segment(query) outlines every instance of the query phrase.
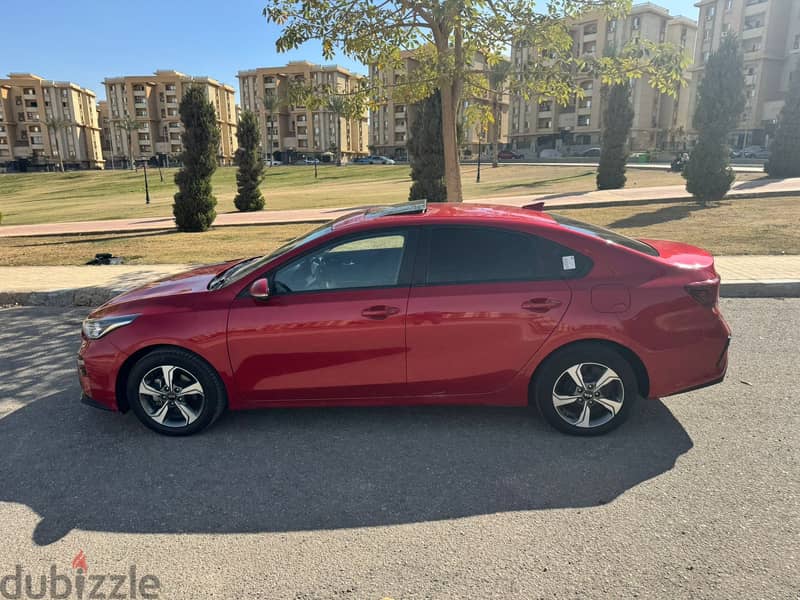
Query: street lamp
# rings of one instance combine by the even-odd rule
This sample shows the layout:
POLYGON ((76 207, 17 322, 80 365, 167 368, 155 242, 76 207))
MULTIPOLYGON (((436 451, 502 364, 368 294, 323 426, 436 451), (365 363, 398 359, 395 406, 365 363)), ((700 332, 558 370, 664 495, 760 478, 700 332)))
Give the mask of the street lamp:
POLYGON ((147 159, 139 159, 142 163, 143 168, 144 172, 145 185, 146 197, 146 205, 150 205, 150 200, 149 187, 147 171, 147 159))

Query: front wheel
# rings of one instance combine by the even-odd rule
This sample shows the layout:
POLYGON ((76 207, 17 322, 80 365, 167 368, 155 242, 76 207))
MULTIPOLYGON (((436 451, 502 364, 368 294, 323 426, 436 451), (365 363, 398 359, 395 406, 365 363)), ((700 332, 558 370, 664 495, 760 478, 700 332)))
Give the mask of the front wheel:
POLYGON ((623 356, 610 347, 596 344, 586 344, 565 349, 548 358, 537 373, 533 386, 534 398, 542 414, 551 425, 563 432, 583 436, 603 434, 619 426, 627 419, 636 400, 638 387, 634 370, 623 356))
POLYGON ((206 362, 190 352, 176 348, 156 350, 146 355, 135 364, 130 373, 127 384, 127 396, 130 407, 144 425, 162 434, 176 436, 193 434, 210 425, 220 416, 226 405, 226 396, 223 384, 218 375, 206 362))

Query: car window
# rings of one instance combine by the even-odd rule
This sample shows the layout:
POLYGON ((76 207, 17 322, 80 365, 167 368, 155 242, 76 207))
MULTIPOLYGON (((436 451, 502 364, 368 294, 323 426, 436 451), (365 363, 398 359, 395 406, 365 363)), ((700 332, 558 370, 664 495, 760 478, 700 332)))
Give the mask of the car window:
POLYGON ((398 284, 407 240, 405 233, 392 233, 359 238, 346 241, 323 248, 303 256, 279 269, 272 278, 276 293, 302 292, 377 287, 390 287, 398 284))
POLYGON ((597 238, 652 256, 659 256, 658 251, 650 245, 640 241, 601 227, 572 219, 556 213, 548 213, 557 222, 564 227, 570 230, 590 235, 597 238))
POLYGON ((426 279, 427 284, 445 284, 561 279, 583 276, 592 265, 589 259, 559 244, 525 233, 502 229, 469 227, 436 227, 431 232, 426 279))

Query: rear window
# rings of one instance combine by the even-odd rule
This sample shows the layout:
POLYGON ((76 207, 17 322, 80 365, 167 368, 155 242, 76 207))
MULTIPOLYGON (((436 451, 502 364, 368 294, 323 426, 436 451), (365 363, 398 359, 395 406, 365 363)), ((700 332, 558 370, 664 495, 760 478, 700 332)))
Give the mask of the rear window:
POLYGON ((562 226, 570 230, 590 235, 597 238, 652 256, 659 256, 658 251, 651 246, 641 241, 631 238, 601 227, 569 218, 559 214, 547 212, 551 217, 562 226))
POLYGON ((427 284, 447 284, 560 279, 582 277, 591 267, 591 260, 558 244, 525 233, 503 229, 452 226, 432 228, 426 279, 427 284))

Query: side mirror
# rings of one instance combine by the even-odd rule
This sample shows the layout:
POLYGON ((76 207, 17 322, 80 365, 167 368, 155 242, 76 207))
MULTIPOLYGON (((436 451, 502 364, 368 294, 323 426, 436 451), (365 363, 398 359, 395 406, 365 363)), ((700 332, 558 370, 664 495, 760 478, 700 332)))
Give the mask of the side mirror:
POLYGON ((263 301, 268 299, 270 295, 269 290, 269 284, 266 277, 261 277, 252 283, 249 289, 249 292, 252 297, 257 300, 263 301))

